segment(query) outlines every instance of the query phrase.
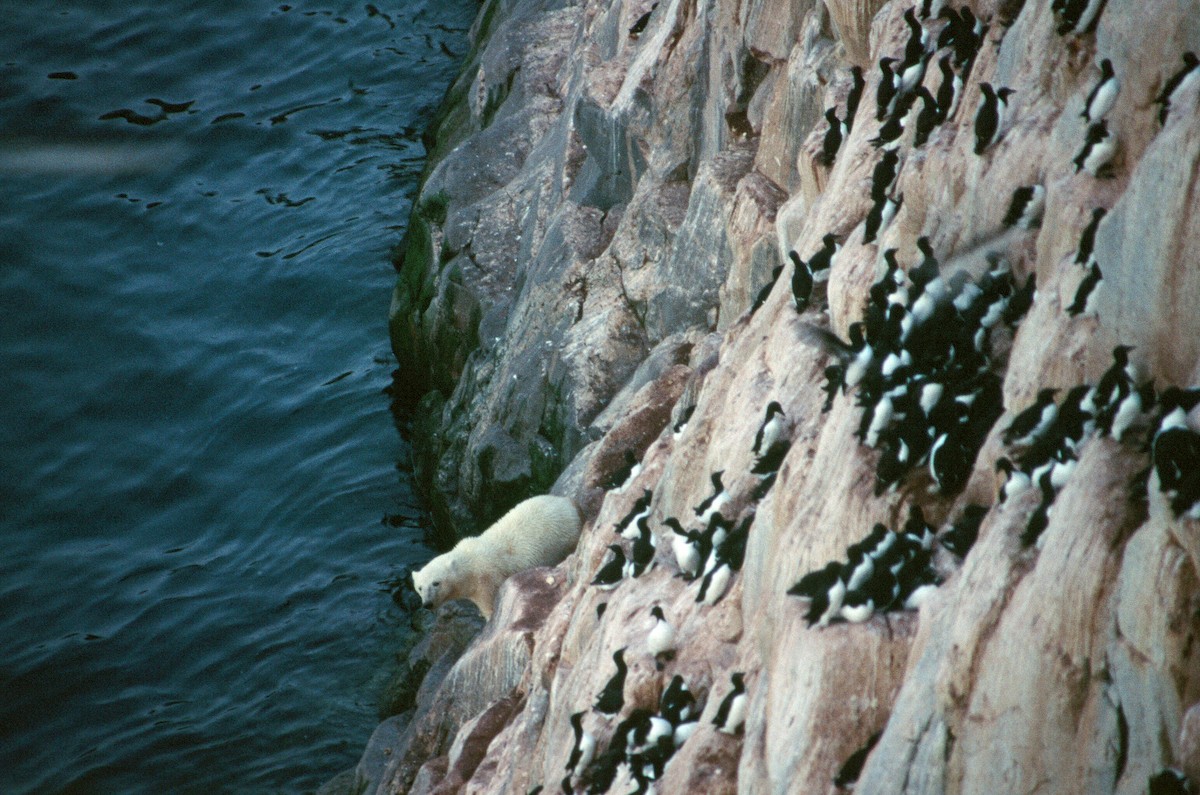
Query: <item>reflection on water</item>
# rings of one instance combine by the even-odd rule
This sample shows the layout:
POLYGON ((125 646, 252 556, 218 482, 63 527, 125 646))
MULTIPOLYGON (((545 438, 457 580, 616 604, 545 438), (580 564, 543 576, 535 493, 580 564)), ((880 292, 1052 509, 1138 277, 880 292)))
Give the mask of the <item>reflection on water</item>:
POLYGON ((0 792, 97 792, 303 791, 353 764, 373 725, 380 677, 408 625, 387 587, 430 553, 421 546, 423 520, 409 488, 406 445, 394 431, 384 392, 393 371, 384 322, 392 278, 387 251, 398 240, 424 157, 419 135, 458 66, 475 2, 188 3, 176 0, 69 3, 33 0, 7 7, 0 43, 0 297, 6 310, 0 329, 0 515, 5 541, 0 576, 0 792))

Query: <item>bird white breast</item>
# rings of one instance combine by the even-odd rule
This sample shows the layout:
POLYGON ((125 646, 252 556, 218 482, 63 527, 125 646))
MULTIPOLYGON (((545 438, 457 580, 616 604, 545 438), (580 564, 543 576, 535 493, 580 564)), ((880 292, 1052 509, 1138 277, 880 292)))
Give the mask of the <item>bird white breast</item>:
POLYGON ((931 596, 936 592, 937 586, 930 584, 925 584, 913 590, 905 600, 904 608, 908 610, 913 610, 917 609, 931 596))
POLYGON ((865 345, 848 366, 843 380, 847 388, 852 388, 858 385, 866 375, 873 357, 874 352, 870 345, 865 345))
POLYGON ((873 615, 874 609, 874 603, 869 599, 866 603, 852 607, 844 605, 841 609, 841 617, 850 623, 861 623, 866 621, 873 615))
POLYGON ((744 724, 747 705, 747 698, 745 693, 741 693, 734 698, 730 706, 725 724, 721 727, 721 731, 728 734, 734 734, 744 724))
POLYGON ((656 620, 655 625, 647 637, 647 648, 653 656, 665 653, 675 649, 675 631, 669 623, 664 620, 656 620))
POLYGON ((699 549, 686 536, 675 534, 672 543, 672 550, 680 570, 690 576, 694 576, 699 569, 701 562, 699 549))
POLYGON ((1119 83, 1114 77, 1103 84, 1088 106, 1088 119, 1093 121, 1103 117, 1114 106, 1119 90, 1119 83))
POLYGON ((879 435, 889 426, 894 413, 891 397, 885 396, 875 407, 871 423, 865 438, 865 443, 872 448, 877 447, 879 435))
POLYGON ((854 569, 847 585, 848 590, 855 590, 861 586, 874 572, 874 561, 869 555, 864 557, 862 562, 854 569))
POLYGON ((579 747, 581 755, 578 762, 572 772, 572 775, 576 777, 582 776, 583 772, 594 759, 596 744, 595 738, 589 733, 585 731, 580 738, 579 747))
POLYGON ((1084 169, 1094 176, 1106 165, 1111 161, 1116 149, 1116 137, 1110 134, 1092 147, 1084 161, 1084 169))
POLYGON ((728 565, 722 564, 712 573, 708 588, 704 600, 704 604, 711 606, 724 596, 730 586, 731 578, 731 571, 728 565))
POLYGON ((818 622, 816 626, 821 627, 825 626, 831 621, 833 617, 837 616, 840 612, 846 590, 845 583, 839 580, 829 592, 829 606, 818 622))
POLYGON ((1055 490, 1060 490, 1066 483, 1075 469, 1077 464, 1076 460, 1072 459, 1064 462, 1055 462, 1051 471, 1050 482, 1052 486, 1055 490))
POLYGON ((1001 501, 1005 501, 1013 499, 1031 487, 1032 483, 1030 476, 1022 471, 1014 470, 1002 488, 1002 497, 1001 501))
POLYGON ((679 748, 688 739, 693 735, 699 725, 699 721, 691 721, 693 722, 683 723, 676 727, 673 734, 674 747, 679 748))

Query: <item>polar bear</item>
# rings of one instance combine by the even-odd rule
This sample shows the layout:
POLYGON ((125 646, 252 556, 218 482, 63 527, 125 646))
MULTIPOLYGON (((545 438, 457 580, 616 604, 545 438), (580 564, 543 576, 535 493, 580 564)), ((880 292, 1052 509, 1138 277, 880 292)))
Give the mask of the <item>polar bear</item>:
POLYGON ((509 576, 529 568, 557 564, 575 549, 581 529, 579 513, 570 498, 542 495, 525 500, 515 506, 479 536, 464 538, 451 550, 435 558, 412 576, 414 586, 424 605, 435 608, 447 601, 459 598, 469 599, 479 607, 485 619, 490 618, 499 586, 509 576))

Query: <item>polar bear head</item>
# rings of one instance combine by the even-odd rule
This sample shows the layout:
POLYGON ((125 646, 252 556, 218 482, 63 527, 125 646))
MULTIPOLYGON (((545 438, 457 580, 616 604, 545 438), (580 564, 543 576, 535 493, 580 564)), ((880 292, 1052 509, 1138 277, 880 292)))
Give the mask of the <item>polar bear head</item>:
POLYGON ((453 590, 451 579, 454 573, 454 561, 451 553, 446 553, 433 559, 423 568, 412 573, 412 578, 415 590, 421 598, 423 606, 429 608, 436 608, 449 599, 453 590))

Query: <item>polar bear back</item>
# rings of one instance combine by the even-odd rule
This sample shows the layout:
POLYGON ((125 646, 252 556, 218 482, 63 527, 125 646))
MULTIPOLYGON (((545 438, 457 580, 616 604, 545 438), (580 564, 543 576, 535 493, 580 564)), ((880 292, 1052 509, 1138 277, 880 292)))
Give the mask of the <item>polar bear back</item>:
POLYGON ((498 565, 507 571, 506 576, 532 567, 554 565, 560 562, 576 548, 580 531, 580 518, 571 499, 550 495, 539 495, 517 504, 475 539, 464 539, 462 543, 474 541, 489 554, 496 556, 501 561, 498 565))
POLYGON ((476 603, 485 617, 490 617, 496 593, 505 578, 529 568, 557 564, 573 551, 577 543, 581 527, 579 514, 570 499, 543 494, 526 500, 514 507, 479 536, 464 538, 451 550, 436 558, 412 576, 415 588, 425 604, 436 607, 450 599, 466 598, 476 603))

